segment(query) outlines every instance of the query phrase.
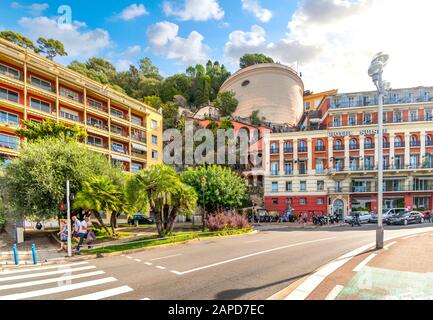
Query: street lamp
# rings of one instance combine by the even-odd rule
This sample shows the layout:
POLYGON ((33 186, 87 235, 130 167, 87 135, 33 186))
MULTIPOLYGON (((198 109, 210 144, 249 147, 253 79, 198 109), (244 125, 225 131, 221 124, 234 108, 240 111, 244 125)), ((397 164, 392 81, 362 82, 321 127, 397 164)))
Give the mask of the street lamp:
POLYGON ((368 73, 376 87, 379 93, 378 104, 378 130, 379 132, 378 145, 378 203, 377 207, 378 213, 378 225, 376 233, 376 247, 378 250, 383 248, 384 242, 383 213, 383 141, 383 99, 390 86, 389 82, 383 81, 382 77, 384 68, 387 64, 389 59, 389 55, 380 52, 372 60, 368 73))
POLYGON ((207 177, 203 176, 201 178, 201 183, 203 195, 203 222, 202 220, 203 226, 202 225, 203 230, 201 231, 205 232, 206 224, 206 212, 205 201, 206 183, 206 178, 207 177))

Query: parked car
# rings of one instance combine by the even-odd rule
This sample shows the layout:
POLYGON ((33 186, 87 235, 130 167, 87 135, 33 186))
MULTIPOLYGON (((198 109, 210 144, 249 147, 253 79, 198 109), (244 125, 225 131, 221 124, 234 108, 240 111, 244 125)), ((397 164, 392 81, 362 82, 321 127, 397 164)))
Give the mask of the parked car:
POLYGON ((138 213, 133 216, 134 217, 129 217, 128 220, 128 224, 135 225, 136 222, 134 221, 138 221, 138 224, 143 225, 150 225, 155 223, 154 219, 147 217, 143 214, 142 213, 138 213))
MULTIPOLYGON (((409 211, 408 209, 404 208, 394 208, 390 209, 384 209, 382 219, 383 223, 387 223, 391 217, 393 217, 401 213, 408 213, 409 211)), ((370 223, 378 223, 378 214, 372 214, 371 216, 370 223)))
POLYGON ((371 214, 368 212, 364 212, 360 211, 362 212, 352 212, 351 215, 346 217, 345 220, 346 223, 350 224, 357 214, 359 214, 360 223, 363 224, 369 223, 371 218, 371 214))
POLYGON ((388 225, 405 225, 419 223, 417 224, 424 223, 425 219, 423 214, 421 212, 417 211, 412 211, 410 212, 406 212, 400 213, 390 218, 387 222, 388 225))

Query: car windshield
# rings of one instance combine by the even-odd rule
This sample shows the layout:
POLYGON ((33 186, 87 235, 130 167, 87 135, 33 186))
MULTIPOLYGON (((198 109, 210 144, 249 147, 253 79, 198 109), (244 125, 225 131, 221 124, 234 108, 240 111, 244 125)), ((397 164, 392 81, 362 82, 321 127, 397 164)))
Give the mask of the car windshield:
POLYGON ((408 212, 400 212, 395 215, 398 217, 407 216, 408 214, 408 212))

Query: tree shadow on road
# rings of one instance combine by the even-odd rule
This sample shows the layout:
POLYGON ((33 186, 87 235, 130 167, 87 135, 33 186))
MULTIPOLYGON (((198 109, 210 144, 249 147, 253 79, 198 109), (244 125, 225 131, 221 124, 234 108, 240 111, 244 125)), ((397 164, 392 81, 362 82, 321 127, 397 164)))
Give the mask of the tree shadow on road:
POLYGON ((234 289, 222 291, 216 294, 216 295, 215 299, 220 300, 232 300, 237 299, 249 293, 253 292, 284 283, 287 283, 287 287, 288 286, 292 283, 304 277, 311 275, 313 273, 304 273, 306 274, 298 275, 298 276, 272 283, 257 287, 246 288, 242 289, 234 289))

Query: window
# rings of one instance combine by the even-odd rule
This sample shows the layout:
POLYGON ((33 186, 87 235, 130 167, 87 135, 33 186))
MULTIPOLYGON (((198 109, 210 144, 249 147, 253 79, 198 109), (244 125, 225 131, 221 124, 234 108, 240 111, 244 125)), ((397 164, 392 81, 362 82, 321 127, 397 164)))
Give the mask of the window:
POLYGON ((117 109, 111 108, 111 115, 121 118, 124 118, 124 113, 121 111, 117 109))
POLYGON ((0 98, 3 99, 11 101, 17 103, 19 102, 19 94, 16 92, 0 87, 0 98))
POLYGON ((348 125, 351 126, 356 126, 357 124, 357 118, 356 114, 349 114, 348 119, 348 125))
POLYGON ((70 99, 81 103, 82 102, 81 97, 82 96, 78 93, 69 89, 62 87, 60 89, 60 95, 66 97, 70 99))
POLYGON ((337 172, 343 171, 344 167, 344 159, 335 159, 335 168, 337 172))
POLYGON ((111 125, 111 132, 119 135, 123 135, 123 129, 120 127, 115 125, 111 125))
POLYGON ((152 144, 158 144, 158 137, 154 135, 152 135, 152 144))
POLYGON ((307 165, 306 161, 302 160, 303 161, 299 161, 299 174, 302 175, 306 175, 307 173, 307 165))
POLYGON ((394 123, 401 123, 402 121, 402 115, 401 111, 395 111, 394 114, 394 119, 393 117, 394 123))
POLYGON ((31 84, 38 87, 48 91, 52 91, 52 87, 50 82, 44 80, 39 78, 32 75, 30 78, 30 84, 31 84))
POLYGON ((112 150, 120 153, 126 153, 124 145, 119 143, 113 142, 112 143, 112 150))
POLYGON ((410 139, 410 143, 411 147, 415 147, 420 146, 420 142, 418 141, 418 137, 414 135, 412 135, 410 139))
POLYGON ((307 199, 305 198, 300 198, 300 205, 306 205, 307 203, 307 199))
POLYGON ((403 169, 404 165, 404 159, 402 155, 396 155, 394 161, 394 165, 395 169, 403 169))
POLYGON ((335 181, 335 191, 338 192, 342 192, 343 188, 343 182, 341 181, 335 181))
POLYGON ((305 153, 307 152, 307 147, 306 142, 302 140, 303 141, 299 141, 298 144, 298 152, 305 153))
POLYGON ((431 109, 425 109, 425 121, 433 121, 433 110, 431 109))
POLYGON ((367 138, 365 141, 365 149, 374 149, 374 146, 371 138, 367 138))
POLYGON ((339 151, 344 150, 344 148, 342 140, 337 140, 335 141, 334 150, 339 151))
POLYGON ((433 144, 433 139, 431 135, 426 135, 425 142, 426 146, 432 146, 433 144))
POLYGON ((284 145, 284 153, 293 153, 293 146, 292 142, 285 142, 284 145))
POLYGON ((275 205, 279 204, 279 199, 277 198, 273 198, 272 201, 273 204, 275 205))
POLYGON ((1 74, 17 79, 19 79, 20 75, 20 72, 16 69, 3 64, 0 64, 0 74, 1 74))
POLYGON ((278 188, 279 190, 278 186, 278 182, 272 182, 272 192, 278 192, 278 188))
POLYGON ((413 122, 418 121, 418 114, 417 110, 411 110, 410 113, 410 121, 413 122))
POLYGON ((274 176, 278 176, 279 172, 279 162, 271 162, 271 175, 274 176))
POLYGON ((359 158, 353 157, 351 157, 350 160, 350 167, 351 171, 358 171, 359 167, 359 158))
POLYGON ((284 165, 285 175, 292 175, 293 173, 293 162, 291 161, 286 161, 284 165))
POLYGON ((367 125, 372 124, 372 114, 370 113, 365 113, 364 116, 364 124, 367 125))
POLYGON ((250 81, 248 80, 244 80, 246 81, 242 82, 242 86, 245 87, 249 85, 250 83, 250 81))
POLYGON ((324 161, 321 159, 316 159, 316 174, 323 174, 324 172, 324 161))
POLYGON ((359 147, 356 139, 351 139, 350 142, 350 148, 351 150, 355 150, 359 149, 359 147))
POLYGON ((364 166, 366 170, 372 170, 374 167, 374 157, 372 156, 366 156, 364 160, 364 166))
POLYGON ((286 198, 286 201, 285 201, 287 205, 291 205, 293 202, 292 198, 286 198))
POLYGON ((388 114, 385 110, 383 113, 383 122, 386 123, 388 122, 388 114))
POLYGON ((103 122, 102 120, 90 117, 88 117, 87 124, 97 128, 103 129, 107 129, 106 128, 103 124, 103 122))
POLYGON ((287 181, 289 182, 286 182, 286 191, 290 191, 291 192, 293 188, 293 185, 291 181, 287 181))
POLYGON ((103 108, 103 104, 93 99, 89 98, 88 99, 88 104, 89 106, 98 110, 104 111, 103 108))
POLYGON ((322 198, 317 198, 317 204, 319 205, 323 205, 324 203, 324 199, 322 198))
POLYGON ((311 102, 306 102, 306 109, 307 111, 311 109, 311 102))
POLYGON ((51 113, 51 105, 50 103, 39 100, 40 99, 31 98, 30 105, 31 108, 39 110, 47 113, 51 113))
POLYGON ((301 181, 300 184, 300 191, 306 191, 307 187, 307 185, 306 181, 301 181))
POLYGON ((78 112, 73 111, 65 108, 61 108, 61 112, 60 116, 63 118, 78 122, 79 121, 79 117, 78 112))
POLYGON ((151 124, 151 128, 155 130, 156 129, 158 128, 158 122, 154 120, 152 120, 151 124))
POLYGON ((334 116, 333 121, 333 127, 341 127, 341 116, 334 116))
POLYGON ((157 160, 158 158, 158 152, 156 150, 152 150, 152 159, 157 160))
POLYGON ((271 154, 278 154, 279 152, 278 148, 278 144, 276 143, 272 143, 271 146, 271 154))
POLYGON ((88 144, 91 145, 101 147, 103 146, 103 142, 101 138, 92 136, 88 136, 87 141, 88 144))
POLYGON ((325 151, 325 148, 324 143, 322 139, 318 139, 316 142, 316 151, 322 152, 320 151, 325 151))
POLYGON ((410 164, 412 169, 415 169, 419 167, 419 155, 411 155, 410 158, 410 164))
POLYGON ((132 115, 131 118, 131 122, 134 124, 142 126, 142 118, 132 115))
POLYGON ((0 111, 0 122, 3 123, 13 125, 18 125, 19 123, 19 119, 18 115, 14 114, 4 111, 0 111))
POLYGON ((324 191, 325 187, 325 182, 323 181, 317 181, 317 191, 324 191))
POLYGON ((131 169, 132 173, 140 172, 143 168, 143 165, 142 164, 132 163, 131 165, 131 169))
POLYGON ((404 145, 400 136, 396 136, 395 139, 395 147, 404 147, 404 145))
POLYGON ((0 147, 5 148, 11 149, 18 150, 19 146, 19 141, 18 137, 14 136, 4 135, 5 134, 0 134, 0 147))

